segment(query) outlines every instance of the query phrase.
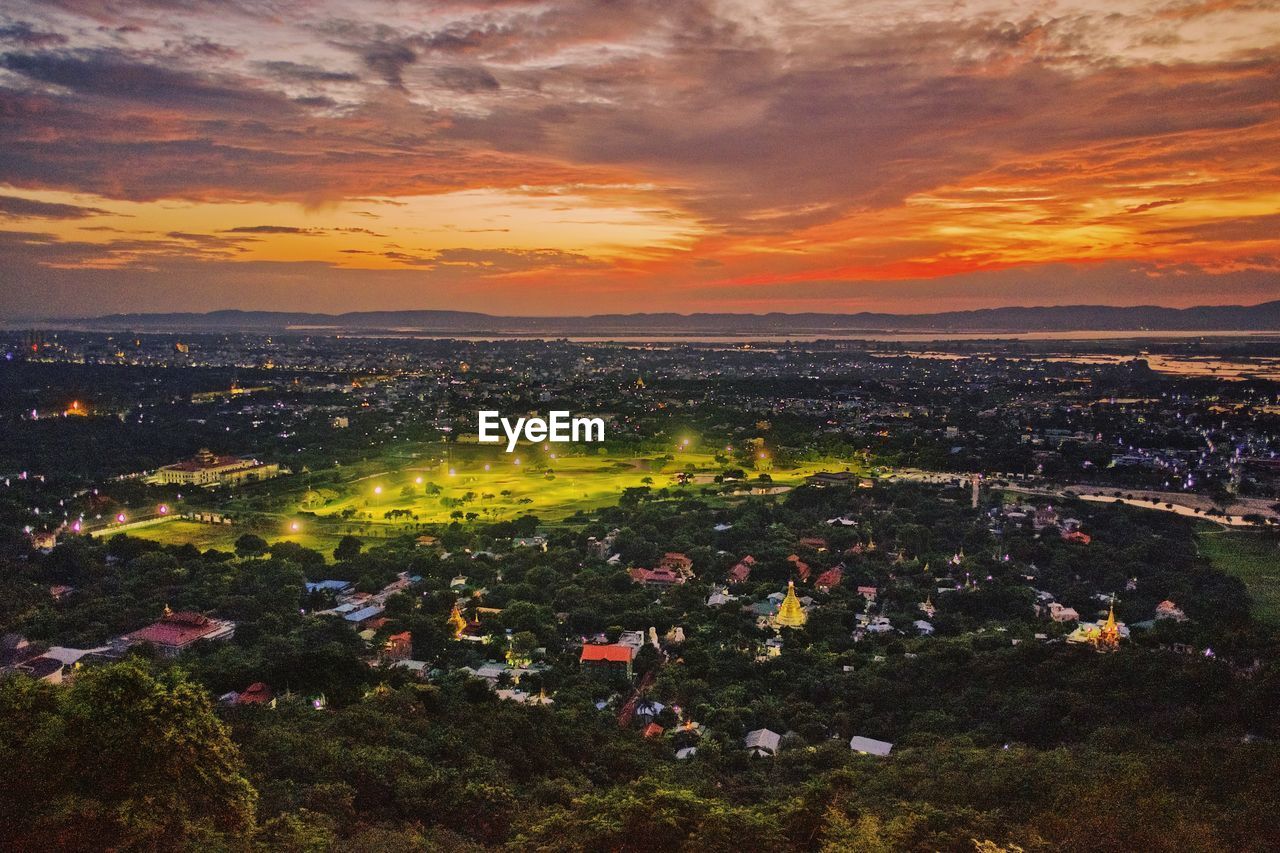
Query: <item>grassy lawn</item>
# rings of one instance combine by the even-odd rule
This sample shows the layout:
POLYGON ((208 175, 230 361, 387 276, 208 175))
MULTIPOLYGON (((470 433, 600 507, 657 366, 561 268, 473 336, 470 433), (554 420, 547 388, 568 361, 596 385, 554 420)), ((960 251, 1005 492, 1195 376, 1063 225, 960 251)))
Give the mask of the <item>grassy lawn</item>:
POLYGON ((1257 533, 1224 530, 1205 527, 1198 532, 1198 540, 1201 553, 1209 559, 1215 568, 1239 578, 1244 582, 1255 602, 1255 615, 1261 620, 1280 625, 1280 550, 1269 544, 1257 533))
MULTIPOLYGON (((615 505, 626 488, 646 486, 656 490, 668 487, 696 494, 724 469, 711 454, 688 450, 673 451, 669 461, 656 451, 636 456, 608 456, 524 445, 509 455, 496 447, 461 444, 419 446, 416 452, 395 452, 339 469, 336 483, 331 470, 314 476, 300 475, 269 481, 223 508, 229 515, 262 519, 258 525, 209 525, 179 519, 128 531, 130 535, 170 544, 190 543, 201 549, 230 550, 238 536, 251 531, 271 542, 293 541, 328 555, 343 534, 350 532, 368 541, 419 532, 421 525, 449 523, 455 511, 476 514, 478 522, 494 522, 531 514, 548 523, 558 523, 577 512, 615 505), (693 483, 678 487, 677 473, 691 472, 693 483)), ((770 472, 773 487, 795 486, 817 471, 844 470, 845 463, 818 462, 770 472)), ((753 486, 760 471, 746 471, 753 486)))
POLYGON ((226 551, 233 551, 235 539, 247 532, 255 532, 272 544, 282 541, 294 542, 324 554, 327 559, 342 536, 323 531, 311 532, 301 529, 294 532, 283 526, 279 532, 246 527, 242 525, 214 525, 177 519, 163 523, 127 530, 128 536, 159 542, 166 545, 191 544, 201 550, 216 549, 226 551))
MULTIPOLYGON (((409 461, 401 467, 379 466, 379 472, 344 484, 340 495, 318 490, 323 503, 308 505, 300 493, 297 509, 335 520, 345 517, 367 524, 397 524, 385 514, 399 509, 417 517, 419 523, 448 523, 453 512, 476 513, 481 521, 504 520, 531 513, 546 521, 559 521, 574 513, 616 504, 625 489, 635 487, 676 488, 676 474, 691 469, 695 480, 688 488, 694 494, 723 469, 709 453, 675 452, 671 461, 658 462, 658 453, 633 458, 592 455, 556 457, 552 452, 524 447, 509 455, 490 447, 456 445, 446 462, 419 464, 409 461)), ((833 465, 816 463, 782 471, 770 471, 775 485, 796 485, 813 472, 831 469, 833 465)))

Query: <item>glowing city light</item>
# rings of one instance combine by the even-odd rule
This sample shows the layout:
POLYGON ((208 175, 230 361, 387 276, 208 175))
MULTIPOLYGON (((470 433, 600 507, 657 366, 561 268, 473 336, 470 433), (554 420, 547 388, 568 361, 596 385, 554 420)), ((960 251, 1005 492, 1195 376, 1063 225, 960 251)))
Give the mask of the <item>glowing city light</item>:
POLYGON ((381 486, 380 485, 374 487, 373 491, 375 495, 380 495, 383 491, 381 486))

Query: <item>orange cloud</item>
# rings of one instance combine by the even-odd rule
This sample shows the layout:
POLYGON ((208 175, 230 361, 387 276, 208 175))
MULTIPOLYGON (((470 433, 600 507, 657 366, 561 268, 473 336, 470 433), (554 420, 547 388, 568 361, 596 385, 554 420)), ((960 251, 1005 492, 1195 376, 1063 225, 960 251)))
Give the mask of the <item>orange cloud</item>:
POLYGON ((303 280, 359 307, 452 307, 508 300, 526 312, 803 307, 910 298, 974 306, 1023 297, 1006 283, 1021 275, 1039 300, 1062 301, 1093 291, 1111 301, 1229 301, 1280 294, 1274 279, 1279 209, 1280 71, 1270 2, 1107 3, 1067 0, 1044 6, 985 0, 951 9, 901 0, 877 6, 797 0, 787 13, 757 0, 704 0, 675 4, 623 0, 602 11, 587 0, 539 4, 447 2, 416 8, 373 0, 319 2, 306 22, 257 12, 251 4, 210 3, 179 19, 150 3, 18 0, 0 17, 0 309, 60 312, 65 293, 138 310, 171 299, 178 305, 312 307, 303 280), (204 284, 200 293, 122 285, 128 275, 204 284), (1113 287, 1096 291, 1100 270, 1113 277, 1113 287))

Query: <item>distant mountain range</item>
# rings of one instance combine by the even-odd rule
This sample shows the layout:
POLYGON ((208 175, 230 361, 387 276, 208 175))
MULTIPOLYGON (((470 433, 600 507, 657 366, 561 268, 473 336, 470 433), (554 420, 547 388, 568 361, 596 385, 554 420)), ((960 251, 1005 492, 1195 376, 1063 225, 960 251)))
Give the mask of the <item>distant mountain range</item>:
POLYGON ((60 327, 105 330, 196 332, 251 331, 255 332, 412 333, 459 335, 536 335, 559 336, 668 334, 673 335, 848 335, 891 332, 942 332, 975 333, 1113 331, 1280 331, 1280 304, 1279 300, 1252 306, 1203 306, 1181 309, 1152 306, 1120 307, 1094 305, 996 308, 927 314, 854 313, 739 314, 729 313, 647 313, 557 317, 496 316, 483 313, 429 310, 353 312, 340 314, 227 310, 204 313, 134 313, 49 322, 60 327))

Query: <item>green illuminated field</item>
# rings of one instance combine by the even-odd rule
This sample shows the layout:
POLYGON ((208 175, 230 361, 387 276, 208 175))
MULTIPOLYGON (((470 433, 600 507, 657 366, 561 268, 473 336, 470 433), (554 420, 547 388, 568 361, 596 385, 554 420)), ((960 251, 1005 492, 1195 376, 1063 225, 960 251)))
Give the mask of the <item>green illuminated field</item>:
POLYGON ((386 523, 385 513, 398 510, 407 511, 424 523, 449 521, 453 512, 472 513, 485 520, 502 520, 530 512, 548 520, 557 520, 578 511, 615 503, 625 488, 645 486, 656 488, 676 485, 675 475, 689 465, 695 466, 697 480, 709 482, 713 472, 719 470, 709 455, 689 453, 672 462, 654 465, 650 460, 592 456, 550 458, 550 454, 504 453, 465 447, 452 453, 452 461, 429 466, 409 465, 398 470, 367 476, 346 485, 344 493, 311 510, 323 518, 341 518, 343 514, 367 523, 386 523))
MULTIPOLYGON (((255 504, 252 498, 238 499, 225 509, 231 516, 249 520, 225 527, 178 520, 130 531, 131 535, 172 544, 190 543, 200 548, 230 549, 238 535, 252 531, 272 542, 288 539, 327 554, 344 534, 375 538, 414 534, 431 525, 457 521, 478 523, 510 520, 530 513, 545 522, 556 523, 580 511, 589 511, 616 504, 627 488, 645 487, 697 494, 726 468, 709 453, 679 450, 666 455, 657 451, 632 457, 554 451, 525 445, 510 454, 491 446, 459 443, 419 448, 414 452, 389 453, 361 464, 326 472, 299 475, 263 483, 255 504), (268 494, 270 509, 263 509, 263 493, 268 494), (679 474, 687 475, 688 483, 680 486, 679 474)), ((825 462, 767 471, 773 483, 763 484, 757 479, 762 471, 748 470, 744 486, 785 490, 816 471, 845 469, 846 463, 825 462)))
POLYGON ((293 542, 328 555, 340 539, 342 534, 301 529, 293 531, 283 524, 276 533, 256 526, 250 527, 235 525, 213 525, 177 519, 164 523, 128 530, 128 536, 160 542, 167 545, 191 544, 201 550, 214 549, 232 551, 236 538, 247 532, 257 533, 272 543, 283 541, 293 542))
POLYGON ((1216 527, 1201 529, 1198 539, 1200 551, 1219 570, 1237 577, 1244 583, 1253 599, 1256 618, 1280 625, 1280 554, 1275 545, 1265 541, 1259 534, 1236 531, 1224 531, 1216 527))

